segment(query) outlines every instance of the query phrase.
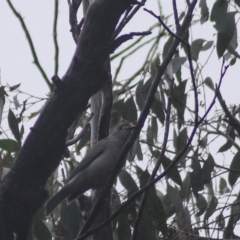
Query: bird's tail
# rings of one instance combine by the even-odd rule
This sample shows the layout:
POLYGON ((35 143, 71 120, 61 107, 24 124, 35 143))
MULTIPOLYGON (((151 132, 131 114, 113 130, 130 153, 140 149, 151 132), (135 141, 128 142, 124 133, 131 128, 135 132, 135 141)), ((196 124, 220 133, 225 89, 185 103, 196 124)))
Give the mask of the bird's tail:
POLYGON ((68 188, 64 187, 60 190, 60 191, 55 194, 51 199, 47 201, 45 208, 45 212, 46 216, 50 214, 64 199, 68 197, 69 193, 69 192, 68 188))

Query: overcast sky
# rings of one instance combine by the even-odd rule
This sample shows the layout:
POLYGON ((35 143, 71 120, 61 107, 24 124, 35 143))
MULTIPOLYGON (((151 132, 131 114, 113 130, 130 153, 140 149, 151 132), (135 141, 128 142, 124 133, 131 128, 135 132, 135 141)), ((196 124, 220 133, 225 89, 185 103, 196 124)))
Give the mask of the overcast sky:
MULTIPOLYGON (((8 5, 6 0, 0 1, 0 14, 1 18, 0 25, 0 57, 1 83, 4 85, 8 84, 13 85, 21 83, 21 90, 40 97, 45 97, 49 91, 38 70, 33 63, 33 59, 25 36, 19 22, 13 14, 8 5)), ((39 60, 50 79, 54 74, 54 52, 52 36, 52 27, 54 7, 54 1, 44 0, 40 1, 34 0, 14 0, 12 2, 19 13, 23 16, 28 29, 31 35, 39 60)), ((58 36, 60 52, 59 76, 62 77, 67 69, 75 49, 75 44, 71 36, 68 18, 68 7, 67 0, 60 0, 59 5, 58 36)), ((239 72, 240 66, 238 60, 234 67, 229 68, 221 89, 224 97, 228 104, 239 104, 239 92, 240 88, 239 79, 239 72)), ((139 31, 145 31, 157 20, 141 9, 124 31, 124 32, 139 31)), ((215 40, 216 37, 212 22, 209 21, 202 26, 197 22, 191 30, 191 39, 194 40, 198 38, 202 38, 208 41, 215 40)), ((210 76, 216 84, 219 80, 221 61, 216 56, 215 51, 203 71, 203 77, 210 76)), ((139 61, 141 61, 144 53, 140 52, 130 64, 124 67, 125 71, 121 73, 120 78, 126 78, 140 66, 139 61)), ((162 13, 166 16, 172 14, 172 10, 171 1, 164 0, 162 13)), ((157 4, 155 0, 148 0, 145 7, 157 13, 157 4)), ((179 13, 186 10, 185 0, 177 0, 179 13)), ((210 50, 200 54, 201 62, 204 63, 209 56, 210 50)), ((207 89, 207 95, 209 95, 209 103, 213 95, 211 91, 207 89)), ((194 11, 196 19, 199 15, 199 11, 194 11)), ((117 63, 113 63, 112 69, 115 69, 117 63)), ((206 1, 211 5, 215 1, 206 1)), ((173 25, 168 24, 174 30, 173 25)), ((19 96, 20 101, 22 96, 19 96)))
MULTIPOLYGON (((26 38, 18 20, 16 19, 8 5, 6 0, 0 0, 0 14, 1 18, 0 25, 0 55, 1 85, 9 84, 10 86, 21 83, 20 90, 42 98, 45 97, 49 90, 40 73, 33 63, 33 59, 26 38)), ((54 74, 54 52, 52 34, 52 29, 54 6, 54 1, 44 0, 14 0, 12 2, 17 10, 23 17, 33 41, 39 60, 47 74, 49 80, 54 74)), ((59 7, 58 32, 58 38, 60 51, 59 76, 61 78, 67 70, 75 49, 75 44, 71 36, 68 18, 68 7, 67 0, 59 0, 59 7)), ((238 60, 235 65, 229 68, 223 82, 221 89, 224 98, 227 104, 234 104, 239 105, 240 79, 239 80, 240 65, 238 60)), ((157 20, 141 9, 124 31, 126 33, 133 31, 146 31, 152 24, 156 23, 157 20)), ((191 31, 191 40, 202 38, 208 41, 216 41, 216 32, 213 27, 213 23, 209 21, 202 26, 197 21, 191 31)), ((214 83, 218 83, 220 75, 220 67, 223 61, 218 59, 215 50, 203 71, 203 77, 211 77, 214 83)), ((130 64, 124 66, 124 70, 120 75, 119 80, 126 78, 132 74, 134 70, 141 66, 140 62, 145 53, 140 51, 135 57, 130 64)), ((171 0, 162 0, 163 6, 163 12, 166 16, 172 14, 171 0)), ((159 15, 156 0, 148 0, 145 7, 159 15)), ((216 153, 220 146, 225 140, 222 139, 223 142, 216 141, 210 144, 211 152, 216 153)), ((223 154, 217 154, 216 161, 217 159, 219 164, 219 157, 228 164, 232 158, 233 154, 229 150, 230 158, 224 157, 223 154)), ((186 10, 185 0, 177 0, 179 13, 186 10)), ((203 63, 207 60, 210 54, 210 50, 200 54, 200 62, 203 63)), ((213 92, 206 88, 207 102, 209 104, 213 97, 213 92)), ((199 11, 194 11, 196 20, 199 15, 199 11)), ((215 1, 207 1, 210 8, 215 1)), ((36 119, 25 125, 30 127, 36 119)), ((116 67, 116 61, 112 66, 113 72, 116 67)), ((26 98, 19 96, 20 103, 26 98)), ((173 26, 170 21, 168 26, 174 30, 173 26)), ((215 106, 210 115, 214 115, 215 106)), ((240 16, 236 15, 236 21, 238 21, 240 16)), ((8 105, 4 110, 8 113, 8 105)), ((25 129, 26 134, 29 129, 25 129)), ((161 55, 161 47, 159 52, 161 55)), ((189 79, 189 71, 187 74, 189 79)), ((161 132, 164 132, 162 127, 161 132)))

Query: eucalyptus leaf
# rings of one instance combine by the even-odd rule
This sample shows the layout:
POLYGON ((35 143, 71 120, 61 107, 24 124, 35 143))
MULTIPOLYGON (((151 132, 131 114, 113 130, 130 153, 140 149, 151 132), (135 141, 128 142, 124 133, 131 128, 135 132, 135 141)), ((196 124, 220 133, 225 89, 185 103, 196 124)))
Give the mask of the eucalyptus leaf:
POLYGON ((212 8, 211 14, 210 16, 210 20, 213 21, 217 21, 224 16, 227 12, 228 5, 227 1, 223 0, 216 0, 212 8))
POLYGON ((228 180, 231 186, 233 186, 236 182, 240 175, 240 156, 240 151, 238 151, 233 158, 232 161, 230 165, 230 169, 236 170, 239 171, 239 172, 231 171, 229 171, 228 176, 228 180))
POLYGON ((121 183, 128 192, 128 193, 129 198, 132 194, 138 190, 138 187, 136 183, 133 179, 132 176, 125 170, 123 168, 119 174, 119 179, 121 183))
MULTIPOLYGON (((227 139, 226 143, 219 148, 218 152, 224 152, 228 150, 233 146, 233 142, 231 140, 227 139)), ((230 127, 229 135, 234 142, 235 139, 235 135, 234 128, 230 127)))
POLYGON ((216 23, 215 28, 216 28, 218 32, 217 37, 217 45, 216 45, 218 57, 221 58, 224 53, 228 47, 229 44, 234 35, 235 29, 235 16, 236 12, 229 12, 222 16, 221 21, 217 22, 216 23))
POLYGON ((33 223, 33 227, 34 237, 35 235, 36 239, 41 240, 52 240, 52 236, 49 230, 46 225, 43 221, 38 215, 37 213, 34 217, 33 223))
POLYGON ((21 147, 19 143, 14 140, 10 139, 2 139, 4 140, 0 140, 0 149, 11 152, 16 152, 21 149, 19 148, 21 147))
POLYGON ((199 6, 201 10, 201 24, 202 24, 208 20, 209 16, 209 10, 207 6, 206 0, 200 0, 199 5, 199 6))
POLYGON ((78 206, 73 201, 70 205, 66 205, 66 203, 67 202, 63 201, 61 211, 61 222, 64 228, 65 234, 64 240, 70 240, 75 239, 79 231, 80 227, 80 214, 78 206))
POLYGON ((196 198, 197 202, 197 206, 199 210, 196 214, 197 217, 198 215, 198 217, 202 215, 206 210, 208 205, 206 200, 202 194, 199 194, 196 198))
POLYGON ((131 237, 131 229, 129 224, 128 223, 128 213, 124 210, 122 211, 121 211, 118 217, 118 223, 116 232, 117 234, 118 239, 130 239, 131 237))
POLYGON ((193 41, 191 45, 191 47, 192 59, 196 61, 198 60, 199 54, 202 49, 203 45, 205 41, 204 39, 197 39, 193 41))
POLYGON ((218 201, 216 197, 214 196, 212 196, 211 200, 206 210, 206 212, 204 216, 204 221, 208 220, 208 219, 215 211, 218 204, 218 201))
POLYGON ((21 142, 21 136, 19 131, 18 122, 18 121, 15 115, 14 114, 11 110, 12 109, 9 109, 8 118, 8 123, 11 130, 15 138, 18 142, 21 142))
POLYGON ((222 194, 230 192, 230 189, 228 188, 226 180, 224 178, 220 177, 219 186, 219 193, 222 194))
POLYGON ((211 154, 209 154, 207 159, 204 163, 201 171, 201 180, 200 180, 202 184, 206 184, 207 182, 211 181, 211 174, 214 169, 215 163, 213 158, 211 154))
MULTIPOLYGON (((167 175, 167 176, 180 186, 182 186, 182 180, 179 172, 177 167, 175 165, 171 170, 167 175)), ((165 169, 173 162, 170 159, 165 156, 164 155, 162 162, 164 169, 165 169)))

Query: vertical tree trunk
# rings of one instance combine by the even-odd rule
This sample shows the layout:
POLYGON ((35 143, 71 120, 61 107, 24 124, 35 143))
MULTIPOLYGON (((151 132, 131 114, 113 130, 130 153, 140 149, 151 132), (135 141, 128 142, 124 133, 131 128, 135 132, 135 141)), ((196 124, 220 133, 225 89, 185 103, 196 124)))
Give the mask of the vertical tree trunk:
POLYGON ((29 232, 33 216, 43 204, 47 197, 47 194, 44 188, 48 178, 54 170, 59 164, 66 147, 66 141, 67 131, 80 112, 84 111, 91 96, 102 89, 108 77, 105 67, 109 54, 109 47, 113 33, 122 13, 130 6, 131 0, 97 0, 89 10, 86 17, 72 61, 66 73, 55 87, 55 90, 42 111, 36 122, 32 128, 17 157, 14 166, 1 183, 0 190, 0 240, 26 240, 29 232))

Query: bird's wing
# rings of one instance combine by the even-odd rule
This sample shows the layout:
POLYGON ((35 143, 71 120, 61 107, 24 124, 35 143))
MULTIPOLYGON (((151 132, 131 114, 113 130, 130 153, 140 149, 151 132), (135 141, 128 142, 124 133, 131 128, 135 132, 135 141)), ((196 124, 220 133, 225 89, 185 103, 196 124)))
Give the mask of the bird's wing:
POLYGON ((103 139, 95 145, 93 147, 89 152, 82 160, 79 164, 72 172, 67 180, 67 182, 72 179, 75 175, 84 169, 88 166, 99 156, 104 152, 108 144, 107 143, 108 139, 103 139))

